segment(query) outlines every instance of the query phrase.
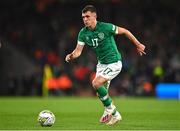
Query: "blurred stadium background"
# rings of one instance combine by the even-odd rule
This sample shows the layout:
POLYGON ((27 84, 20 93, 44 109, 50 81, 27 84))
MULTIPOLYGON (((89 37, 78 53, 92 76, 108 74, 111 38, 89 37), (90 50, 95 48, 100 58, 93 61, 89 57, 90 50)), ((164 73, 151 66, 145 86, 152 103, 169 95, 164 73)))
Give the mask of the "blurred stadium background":
POLYGON ((113 96, 157 96, 156 88, 158 84, 162 83, 175 84, 179 89, 180 77, 180 41, 179 37, 180 31, 180 10, 179 6, 180 2, 177 0, 99 0, 95 1, 65 0, 12 0, 14 1, 0 0, 0 39, 1 43, 0 54, 0 96, 47 96, 48 94, 52 96, 94 96, 95 94, 91 86, 91 81, 94 76, 95 72, 96 59, 92 51, 85 49, 81 57, 69 64, 64 61, 65 55, 73 50, 76 45, 78 31, 84 26, 81 17, 81 9, 87 4, 91 4, 95 5, 98 11, 98 21, 110 22, 128 29, 143 43, 145 43, 147 55, 142 57, 138 56, 135 49, 127 38, 120 36, 116 37, 118 47, 123 56, 123 67, 122 71, 118 77, 112 81, 110 91, 113 96))

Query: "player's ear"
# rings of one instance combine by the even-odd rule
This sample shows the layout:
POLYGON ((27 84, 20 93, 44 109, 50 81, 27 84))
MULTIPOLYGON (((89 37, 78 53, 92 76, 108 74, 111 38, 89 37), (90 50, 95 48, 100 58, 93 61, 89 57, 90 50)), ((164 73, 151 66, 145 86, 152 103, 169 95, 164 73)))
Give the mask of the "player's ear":
POLYGON ((95 18, 97 18, 97 14, 95 12, 95 18))
POLYGON ((97 14, 93 12, 93 16, 96 18, 97 18, 97 14))

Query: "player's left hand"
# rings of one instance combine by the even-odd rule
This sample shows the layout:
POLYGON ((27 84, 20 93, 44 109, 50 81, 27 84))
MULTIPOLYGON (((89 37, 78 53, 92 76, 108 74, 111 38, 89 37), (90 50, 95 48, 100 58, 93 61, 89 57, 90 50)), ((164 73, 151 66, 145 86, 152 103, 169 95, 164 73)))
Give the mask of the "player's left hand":
POLYGON ((145 49, 145 45, 142 44, 138 44, 137 46, 137 50, 140 55, 142 56, 143 54, 146 55, 145 51, 144 51, 145 49))

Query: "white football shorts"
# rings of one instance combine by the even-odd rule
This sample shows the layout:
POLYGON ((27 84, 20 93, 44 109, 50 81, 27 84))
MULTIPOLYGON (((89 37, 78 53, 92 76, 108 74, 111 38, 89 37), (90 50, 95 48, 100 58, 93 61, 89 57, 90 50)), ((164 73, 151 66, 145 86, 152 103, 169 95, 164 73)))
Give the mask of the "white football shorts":
POLYGON ((100 64, 99 61, 96 67, 96 77, 99 76, 101 76, 107 79, 111 80, 117 76, 121 71, 122 67, 122 62, 121 61, 117 61, 117 62, 109 64, 100 64))

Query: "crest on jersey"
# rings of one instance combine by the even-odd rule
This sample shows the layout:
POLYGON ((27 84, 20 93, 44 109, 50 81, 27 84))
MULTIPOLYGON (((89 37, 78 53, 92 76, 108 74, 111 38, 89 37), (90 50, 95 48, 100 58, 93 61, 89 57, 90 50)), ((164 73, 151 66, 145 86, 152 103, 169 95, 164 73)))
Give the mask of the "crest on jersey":
POLYGON ((99 34, 98 32, 98 36, 100 39, 104 39, 104 34, 105 33, 101 32, 99 34))

